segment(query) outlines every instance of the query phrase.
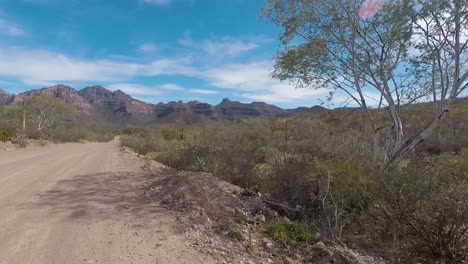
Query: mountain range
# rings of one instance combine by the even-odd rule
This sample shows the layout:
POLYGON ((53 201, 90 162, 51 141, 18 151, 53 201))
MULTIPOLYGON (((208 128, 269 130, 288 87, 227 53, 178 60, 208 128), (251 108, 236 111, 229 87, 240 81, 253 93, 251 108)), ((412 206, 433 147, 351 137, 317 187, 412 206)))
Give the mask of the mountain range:
POLYGON ((185 103, 181 101, 175 102, 152 104, 135 99, 120 90, 111 91, 99 85, 86 87, 80 90, 61 84, 45 88, 27 91, 14 96, 0 88, 0 106, 15 105, 22 101, 24 97, 45 94, 61 99, 73 106, 78 113, 79 118, 95 124, 110 126, 119 126, 127 124, 138 125, 164 123, 193 123, 214 120, 236 120, 255 117, 288 117, 299 114, 308 113, 322 113, 329 110, 321 106, 301 107, 293 109, 285 109, 263 102, 243 103, 225 98, 217 106, 197 101, 192 101, 185 103))

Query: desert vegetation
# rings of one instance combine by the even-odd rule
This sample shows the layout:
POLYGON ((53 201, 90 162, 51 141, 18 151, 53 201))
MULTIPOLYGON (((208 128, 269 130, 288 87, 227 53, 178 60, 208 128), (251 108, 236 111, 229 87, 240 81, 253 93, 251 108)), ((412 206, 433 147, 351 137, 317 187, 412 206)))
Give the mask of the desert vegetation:
MULTIPOLYGON (((286 218, 273 219, 265 225, 265 232, 286 246, 297 246, 321 239, 373 248, 390 259, 406 263, 421 261, 466 262, 468 231, 468 155, 465 128, 467 103, 460 101, 441 126, 437 134, 431 137, 384 174, 373 163, 372 145, 369 141, 373 132, 366 129, 365 112, 358 109, 334 110, 324 114, 306 115, 283 119, 250 119, 234 122, 218 123, 201 127, 129 127, 123 130, 122 144, 132 148, 141 154, 181 170, 209 172, 227 181, 248 189, 262 193, 294 210, 286 218)), ((418 118, 405 130, 416 130, 431 120, 431 115, 423 111, 426 105, 412 105, 407 111, 408 118, 418 118)))
MULTIPOLYGON (((300 89, 321 89, 329 93, 323 102, 332 104, 337 97, 346 98, 345 107, 300 113, 273 107, 278 114, 272 115, 261 102, 247 108, 243 104, 225 99, 218 107, 198 102, 150 105, 127 96, 121 91, 111 92, 101 87, 88 87, 79 92, 66 88, 83 105, 88 106, 118 125, 122 144, 151 160, 155 160, 178 170, 209 173, 246 190, 253 195, 261 195, 265 200, 281 209, 278 216, 261 221, 264 233, 288 249, 301 248, 319 240, 369 251, 396 263, 468 263, 468 55, 468 0, 351 1, 333 0, 269 0, 260 13, 263 20, 280 28, 280 48, 276 54, 272 77, 294 84, 300 89), (241 112, 251 113, 259 118, 239 118, 241 112), (140 118, 129 110, 132 105, 140 110, 140 118), (129 126, 129 120, 144 126, 129 126)), ((0 141, 12 140, 23 146, 25 138, 57 141, 108 140, 116 135, 112 131, 91 126, 79 121, 78 113, 64 101, 45 95, 35 95, 0 108, 0 141)), ((238 233, 232 232, 232 238, 241 239, 238 233)))
POLYGON ((89 125, 89 124, 79 119, 75 110, 71 105, 60 99, 47 95, 26 96, 23 101, 15 105, 5 106, 0 109, 0 141, 6 141, 11 140, 22 147, 27 143, 26 139, 48 140, 56 142, 77 142, 81 140, 96 141, 109 141, 114 138, 116 134, 113 130, 89 125))

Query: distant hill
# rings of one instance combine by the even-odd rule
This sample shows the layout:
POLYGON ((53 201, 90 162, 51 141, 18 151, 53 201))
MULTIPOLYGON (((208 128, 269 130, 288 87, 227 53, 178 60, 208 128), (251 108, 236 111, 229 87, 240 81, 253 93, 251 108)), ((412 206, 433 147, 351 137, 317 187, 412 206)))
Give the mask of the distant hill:
POLYGON ((77 90, 71 87, 63 85, 56 85, 46 88, 27 91, 17 95, 10 94, 0 88, 0 106, 17 104, 22 101, 24 97, 42 94, 47 94, 63 100, 73 106, 79 114, 79 118, 92 123, 107 126, 138 125, 164 123, 192 123, 216 120, 235 120, 258 117, 288 117, 300 114, 321 113, 328 111, 325 107, 315 106, 310 108, 304 107, 293 109, 285 109, 262 102, 243 103, 225 98, 219 105, 212 105, 197 101, 192 101, 185 103, 181 101, 155 104, 151 104, 135 99, 119 90, 111 91, 101 86, 92 86, 77 90))
POLYGON ((0 88, 0 106, 8 104, 12 102, 14 98, 14 95, 7 93, 7 92, 0 88))

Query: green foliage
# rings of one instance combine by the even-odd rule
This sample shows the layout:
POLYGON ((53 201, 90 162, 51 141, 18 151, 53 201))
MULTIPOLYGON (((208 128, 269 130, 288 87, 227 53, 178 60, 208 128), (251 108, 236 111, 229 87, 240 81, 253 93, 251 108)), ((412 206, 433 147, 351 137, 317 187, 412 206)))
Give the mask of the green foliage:
POLYGON ((53 138, 53 134, 57 128, 63 126, 66 122, 66 120, 72 118, 74 114, 74 110, 72 106, 64 101, 46 94, 24 97, 24 106, 28 117, 27 122, 28 133, 34 138, 45 139, 53 138))
POLYGON ((387 236, 402 242, 399 248, 393 250, 398 250, 407 258, 417 258, 421 261, 437 260, 448 263, 459 263, 467 260, 468 252, 468 185, 467 154, 458 156, 451 154, 446 154, 439 156, 428 157, 423 160, 416 160, 406 164, 389 179, 384 180, 385 184, 381 186, 380 192, 376 194, 375 209, 371 212, 376 216, 379 231, 383 233, 382 237, 387 236), (409 246, 409 250, 403 248, 409 246))
POLYGON ((15 135, 20 132, 21 126, 21 116, 22 112, 20 108, 15 106, 9 106, 5 107, 1 107, 0 110, 0 128, 11 135, 15 135))
MULTIPOLYGON (((292 208, 298 209, 301 213, 291 219, 299 221, 291 223, 279 219, 267 224, 268 231, 274 239, 290 246, 301 241, 313 241, 316 231, 328 239, 340 239, 342 235, 357 234, 371 240, 390 256, 396 256, 410 263, 415 262, 411 257, 427 262, 431 258, 447 259, 432 255, 430 248, 442 248, 443 239, 431 236, 425 240, 414 228, 432 234, 430 230, 447 237, 461 238, 451 243, 443 252, 450 252, 452 259, 459 259, 464 249, 460 246, 465 236, 460 234, 468 218, 461 218, 468 208, 465 196, 467 189, 468 159, 464 151, 458 154, 448 153, 437 156, 416 154, 402 163, 399 168, 387 175, 381 175, 371 164, 370 145, 366 143, 370 134, 363 124, 361 113, 357 112, 350 117, 348 112, 339 113, 310 116, 285 119, 247 120, 236 123, 219 123, 214 126, 157 129, 132 127, 124 130, 121 138, 122 144, 169 166, 183 170, 209 172, 227 181, 243 187, 255 188, 292 208), (456 232, 448 234, 445 227, 453 225, 456 232), (183 131, 183 138, 177 136, 183 131)), ((445 138, 446 134, 442 133, 440 137, 445 138)))
POLYGON ((4 107, 0 108, 0 130, 6 132, 12 137, 26 138, 46 140, 57 142, 78 142, 82 140, 105 142, 112 140, 116 135, 115 131, 108 129, 91 126, 83 122, 76 121, 74 110, 72 106, 60 99, 47 95, 37 95, 24 98, 24 105, 4 107), (23 131, 22 123, 23 119, 23 113, 26 113, 26 131, 23 131))
POLYGON ((316 240, 316 230, 315 226, 312 222, 308 221, 296 221, 292 222, 283 218, 276 218, 264 224, 265 233, 275 240, 287 246, 295 245, 300 242, 312 242, 316 240))
POLYGON ((78 123, 73 123, 66 126, 57 128, 51 136, 50 139, 55 142, 79 142, 84 140, 94 142, 108 142, 115 138, 116 132, 110 129, 91 127, 84 124, 78 123))
POLYGON ((128 127, 127 127, 122 130, 122 134, 128 135, 141 136, 143 137, 144 136, 151 134, 151 129, 147 127, 130 126, 128 127))
POLYGON ((184 138, 184 134, 183 129, 179 129, 166 127, 164 127, 160 129, 160 132, 164 140, 183 140, 184 138))
POLYGON ((131 148, 136 152, 142 155, 145 155, 150 152, 153 152, 157 147, 154 140, 137 136, 122 135, 120 138, 121 142, 122 145, 127 146, 131 148))

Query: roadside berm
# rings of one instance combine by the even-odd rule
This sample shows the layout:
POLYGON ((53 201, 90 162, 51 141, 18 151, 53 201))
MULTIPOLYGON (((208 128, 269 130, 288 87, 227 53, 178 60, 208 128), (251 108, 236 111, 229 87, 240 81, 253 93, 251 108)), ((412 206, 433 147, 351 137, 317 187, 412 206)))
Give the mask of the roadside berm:
POLYGON ((375 263, 385 263, 379 258, 365 255, 341 245, 327 241, 317 241, 313 244, 304 245, 292 248, 275 241, 267 236, 264 231, 263 224, 275 218, 283 218, 288 219, 288 213, 295 213, 293 209, 272 200, 267 196, 254 191, 246 190, 226 182, 208 173, 178 171, 167 167, 155 161, 147 161, 145 169, 153 175, 146 188, 145 194, 146 198, 159 204, 173 213, 179 222, 180 230, 193 241, 189 246, 205 254, 209 254, 220 263, 375 263))

